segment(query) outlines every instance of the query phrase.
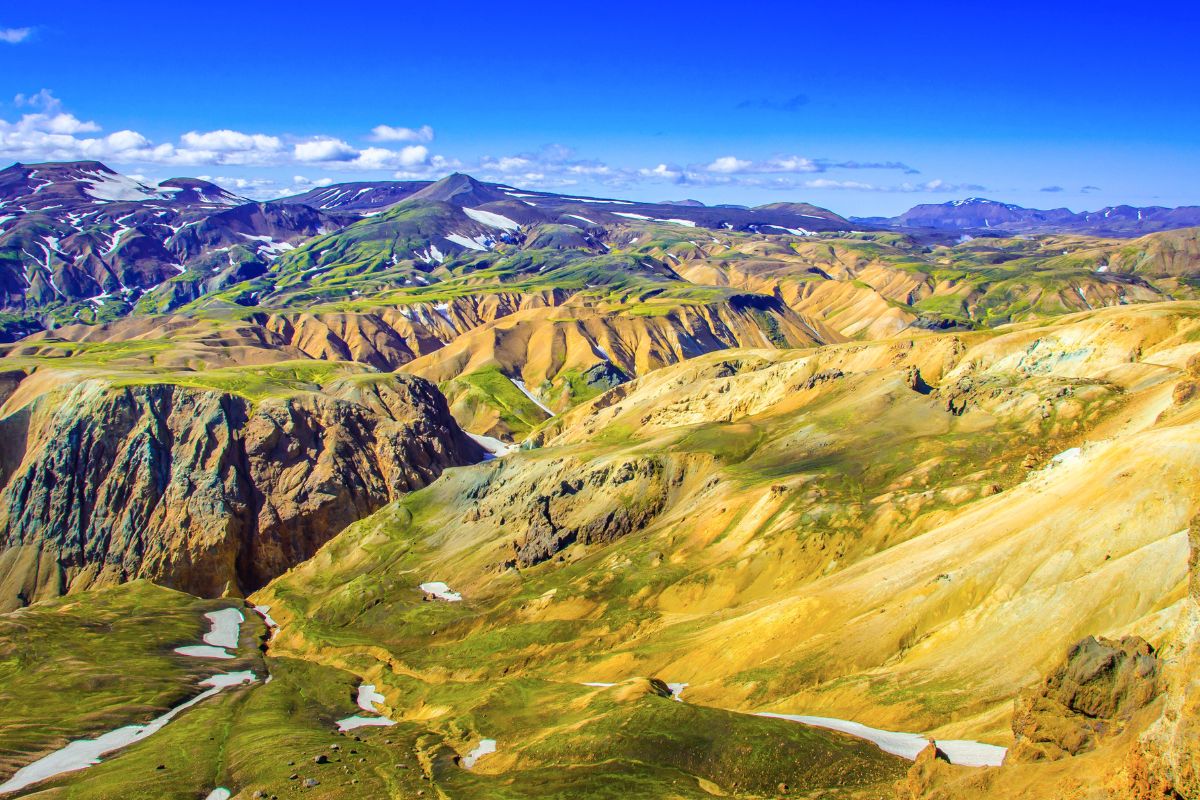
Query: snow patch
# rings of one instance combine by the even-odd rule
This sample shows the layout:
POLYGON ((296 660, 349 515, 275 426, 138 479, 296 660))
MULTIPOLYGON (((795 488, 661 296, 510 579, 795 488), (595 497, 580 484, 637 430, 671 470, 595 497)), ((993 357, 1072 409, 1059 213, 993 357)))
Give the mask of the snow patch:
POLYGON ((272 260, 282 254, 296 248, 291 243, 274 240, 271 236, 263 235, 253 235, 242 233, 240 235, 248 239, 260 242, 264 245, 261 249, 265 252, 265 256, 268 260, 272 260))
POLYGON ((484 459, 484 461, 504 457, 520 449, 519 445, 506 443, 494 437, 474 434, 467 432, 467 435, 475 441, 488 452, 484 459))
POLYGON ((496 752, 497 748, 496 740, 492 739, 481 739, 477 746, 468 753, 462 760, 462 766, 466 769, 472 769, 478 760, 486 755, 496 752))
POLYGON ((499 214, 478 209, 467 208, 465 206, 462 210, 470 218, 482 224, 503 230, 512 231, 519 230, 520 224, 509 218, 499 214))
POLYGON ((636 203, 630 201, 598 199, 590 198, 567 197, 563 197, 562 200, 585 203, 611 205, 635 205, 636 203))
POLYGON ((159 196, 147 187, 123 175, 94 172, 83 172, 86 177, 84 192, 96 200, 104 202, 129 201, 138 201, 150 199, 155 199, 159 196))
POLYGON ((1080 447, 1072 447, 1054 456, 1050 460, 1051 464, 1056 465, 1060 465, 1072 463, 1078 461, 1083 453, 1080 447))
POLYGON ((205 645, 194 645, 175 648, 175 652, 182 655, 199 658, 230 659, 236 658, 234 654, 230 653, 224 648, 205 645))
POLYGON ((519 379, 512 379, 513 384, 536 405, 552 417, 556 416, 555 413, 530 392, 523 381, 519 379))
POLYGON ((374 684, 363 684, 358 687, 356 702, 359 707, 368 712, 379 713, 374 704, 386 702, 385 696, 378 692, 374 684))
POLYGON ((270 606, 266 605, 256 605, 253 608, 263 619, 266 624, 271 628, 278 628, 279 626, 277 622, 270 616, 270 606))
POLYGON ((395 722, 385 717, 367 717, 355 715, 338 721, 337 726, 339 731, 344 732, 363 727, 376 726, 390 726, 395 724, 395 722))
POLYGON ((421 583, 419 588, 427 594, 431 595, 447 602, 459 602, 463 599, 461 594, 450 590, 450 588, 446 583, 438 581, 421 583))
POLYGON ((443 237, 451 242, 459 245, 465 248, 478 251, 486 251, 488 247, 476 240, 483 237, 476 237, 476 239, 469 238, 459 234, 448 234, 443 237))
POLYGON ((192 657, 228 659, 236 657, 227 651, 230 649, 236 650, 238 646, 240 624, 245 620, 241 611, 235 608, 227 608, 205 614, 210 624, 210 630, 201 637, 205 644, 175 648, 175 652, 192 657))
POLYGON ((441 302, 434 305, 435 310, 449 325, 454 326, 454 322, 450 316, 449 317, 450 306, 448 302, 441 302))
POLYGON ((164 727, 178 714, 229 687, 255 682, 257 678, 252 671, 217 674, 199 684, 206 690, 191 699, 174 707, 145 725, 132 725, 119 728, 94 739, 77 740, 19 770, 7 781, 0 785, 0 793, 17 791, 55 776, 84 769, 99 763, 103 756, 148 737, 164 727))
POLYGON ((785 231, 795 236, 812 236, 816 234, 803 228, 789 228, 782 226, 770 224, 766 224, 761 227, 766 227, 773 228, 785 231))
POLYGON ((628 212, 611 212, 613 215, 630 219, 659 222, 664 223, 681 225, 689 227, 695 227, 696 223, 694 221, 676 218, 655 218, 640 214, 628 212))
POLYGON ((203 639, 206 644, 221 647, 236 649, 238 644, 240 624, 244 621, 244 615, 236 608, 227 608, 205 614, 212 626, 210 632, 204 635, 203 639))
MULTIPOLYGON (((841 732, 873 742, 885 752, 912 760, 928 745, 929 739, 919 734, 888 731, 867 726, 860 723, 832 718, 762 712, 758 716, 781 719, 841 732)), ((964 766, 980 767, 985 766, 999 766, 1003 761, 1007 748, 964 740, 939 740, 935 743, 945 753, 952 763, 964 766)))

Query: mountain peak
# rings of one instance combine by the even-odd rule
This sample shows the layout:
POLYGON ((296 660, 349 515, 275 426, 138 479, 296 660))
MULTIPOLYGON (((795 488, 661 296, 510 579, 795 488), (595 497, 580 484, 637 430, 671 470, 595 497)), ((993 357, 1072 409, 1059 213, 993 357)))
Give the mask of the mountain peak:
POLYGON ((83 161, 26 163, 16 162, 0 172, 7 173, 11 171, 18 172, 28 172, 32 171, 47 172, 66 175, 86 172, 93 173, 97 172, 109 175, 114 175, 119 173, 100 161, 87 160, 83 161))
POLYGON ((460 206, 473 206, 491 202, 503 201, 512 199, 492 186, 481 182, 469 175, 456 172, 441 179, 412 194, 409 199, 430 202, 444 202, 460 206))
POLYGON ((157 192, 170 194, 172 202, 181 203, 201 203, 232 206, 245 204, 250 201, 246 198, 237 195, 209 181, 196 178, 173 178, 160 182, 156 188, 157 192))

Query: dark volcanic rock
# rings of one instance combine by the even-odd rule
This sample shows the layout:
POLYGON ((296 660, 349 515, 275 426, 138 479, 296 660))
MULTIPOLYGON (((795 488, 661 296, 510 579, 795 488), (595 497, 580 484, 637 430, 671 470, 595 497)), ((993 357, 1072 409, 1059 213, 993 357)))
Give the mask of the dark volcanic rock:
POLYGON ((164 384, 115 388, 101 381, 85 381, 64 395, 47 395, 18 420, 24 425, 24 455, 0 492, 0 611, 16 606, 18 593, 32 600, 70 590, 144 577, 197 595, 216 596, 227 590, 249 592, 303 560, 350 523, 365 517, 402 493, 426 486, 447 467, 477 462, 484 453, 455 424, 440 393, 426 380, 389 374, 373 381, 345 380, 326 387, 325 391, 252 403, 241 396, 164 384))
POLYGON ((1016 744, 1008 756, 1011 761, 1053 760, 1089 751, 1101 739, 1119 733, 1133 713, 1149 704, 1158 693, 1159 662, 1152 647, 1140 637, 1125 637, 1118 641, 1088 637, 1072 647, 1065 662, 1037 686, 1023 693, 1016 702, 1013 725, 1016 744))

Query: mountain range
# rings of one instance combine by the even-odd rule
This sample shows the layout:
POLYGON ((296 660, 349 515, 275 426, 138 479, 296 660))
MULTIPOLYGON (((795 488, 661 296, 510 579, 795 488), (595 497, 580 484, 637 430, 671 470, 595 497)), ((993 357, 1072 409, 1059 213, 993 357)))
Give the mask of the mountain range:
POLYGON ((251 202, 204 180, 172 179, 151 187, 119 174, 97 162, 15 165, 0 172, 0 334, 7 339, 67 323, 109 321, 131 313, 167 312, 207 298, 226 297, 243 306, 253 305, 289 286, 297 263, 307 277, 324 274, 326 262, 367 272, 410 264, 407 280, 430 280, 439 265, 508 247, 599 254, 636 241, 636 228, 697 229, 695 248, 722 241, 711 233, 760 235, 765 242, 794 242, 796 248, 824 233, 839 244, 863 235, 924 258, 933 248, 955 243, 954 232, 1003 238, 1005 232, 1080 233, 1124 236, 1197 224, 1196 209, 1109 209, 1093 214, 1036 211, 975 199, 936 206, 919 206, 894 219, 850 220, 805 203, 775 203, 757 207, 707 206, 695 202, 654 204, 553 194, 479 182, 459 173, 436 182, 386 182, 337 184, 271 202, 251 202), (871 232, 894 229, 904 237, 887 239, 871 232), (311 245, 319 239, 335 246, 314 251, 311 245))
POLYGON ((895 217, 853 218, 854 223, 880 226, 892 229, 928 229, 990 235, 1009 233, 1070 233, 1119 238, 1138 236, 1154 232, 1200 225, 1200 206, 1166 207, 1136 207, 1125 205, 1107 207, 1093 212, 1073 212, 1067 209, 1038 210, 976 197, 939 204, 921 204, 895 217))
POLYGON ((1200 797, 1200 573, 1200 227, 1178 227, 1190 210, 1114 212, 1099 236, 1075 216, 977 201, 918 207, 895 220, 852 220, 801 202, 742 207, 565 196, 451 175, 437 181, 338 184, 263 203, 192 178, 148 184, 87 162, 10 166, 0 181, 0 796, 37 798, 512 798, 738 798, 1139 800, 1200 797))

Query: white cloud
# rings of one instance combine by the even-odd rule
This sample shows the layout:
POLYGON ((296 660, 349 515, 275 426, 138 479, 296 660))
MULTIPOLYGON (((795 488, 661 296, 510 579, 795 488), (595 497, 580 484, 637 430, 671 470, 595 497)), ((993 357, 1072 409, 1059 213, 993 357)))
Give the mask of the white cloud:
POLYGON ((329 177, 324 177, 317 179, 311 179, 304 176, 297 175, 292 178, 294 186, 321 187, 333 184, 333 179, 329 177))
POLYGON ((835 180, 823 178, 808 180, 803 183, 803 188, 862 191, 892 193, 953 193, 983 191, 986 187, 969 183, 951 183, 940 179, 936 179, 920 183, 905 182, 898 184, 881 185, 851 180, 835 180))
POLYGON ((24 106, 40 108, 48 112, 58 110, 61 106, 61 102, 52 93, 49 89, 44 88, 30 95, 19 93, 14 97, 13 103, 19 107, 24 106))
POLYGON ((27 27, 20 28, 4 28, 0 29, 0 42, 12 44, 17 44, 26 40, 32 34, 32 29, 27 27))
POLYGON ((428 148, 418 145, 403 147, 398 155, 400 166, 409 167, 424 163, 428 158, 428 148))
POLYGON ((396 127, 385 125, 379 125, 372 129, 369 139, 378 142, 432 142, 435 133, 430 125, 424 125, 416 129, 404 127, 396 127))
POLYGON ((660 163, 655 168, 643 168, 638 170, 638 174, 643 177, 652 178, 658 178, 672 180, 679 178, 682 174, 681 168, 670 166, 664 163, 660 163))
POLYGON ((518 156, 507 156, 505 157, 497 158, 485 157, 480 163, 481 169, 490 169, 505 173, 516 172, 526 168, 534 162, 529 158, 518 156))
POLYGON ((205 177, 200 178, 214 183, 226 189, 236 189, 240 191, 261 191, 267 189, 272 189, 276 186, 276 182, 267 178, 255 178, 218 176, 213 178, 205 177))
POLYGON ((802 172, 819 172, 823 169, 813 160, 796 156, 783 156, 768 160, 763 166, 765 171, 787 173, 802 172))
POLYGON ((346 162, 352 160, 359 156, 359 151, 344 141, 334 138, 322 137, 295 144, 293 153, 296 160, 303 162, 346 162))
MULTIPOLYGON (((463 168, 480 179, 533 188, 583 191, 585 187, 603 187, 613 190, 657 182, 683 185, 744 187, 767 191, 840 190, 874 192, 941 192, 980 191, 983 187, 934 179, 922 183, 846 180, 834 175, 806 178, 812 174, 848 170, 899 170, 909 174, 917 172, 901 162, 839 161, 778 154, 759 160, 729 154, 686 167, 665 161, 643 168, 612 165, 593 159, 583 159, 563 145, 550 145, 536 151, 484 157, 465 165, 457 159, 431 152, 425 143, 434 137, 429 126, 413 129, 377 125, 372 138, 376 141, 413 142, 396 148, 381 146, 356 147, 343 139, 327 135, 297 137, 284 134, 249 133, 227 128, 182 133, 175 142, 156 143, 135 130, 120 130, 103 136, 99 123, 72 115, 47 88, 36 93, 16 96, 13 103, 29 110, 14 121, 0 120, 0 157, 23 161, 109 160, 115 165, 145 165, 297 168, 337 174, 347 172, 388 173, 399 180, 429 180, 463 168)), ((243 178, 222 179, 235 188, 260 197, 294 194, 332 182, 332 178, 296 176, 292 181, 243 178)))
POLYGON ((282 142, 278 137, 261 134, 248 134, 228 129, 221 129, 201 133, 193 131, 184 134, 179 138, 184 147, 196 150, 226 153, 250 151, 266 153, 275 153, 282 149, 282 142))
POLYGON ((724 156, 716 159, 705 167, 706 171, 727 174, 737 173, 746 171, 752 166, 752 162, 745 160, 739 159, 733 156, 724 156))
POLYGON ((820 179, 815 179, 804 182, 805 188, 822 189, 846 189, 872 191, 879 190, 871 184, 862 182, 846 180, 820 179))
POLYGON ((778 156, 762 161, 755 161, 729 156, 720 157, 699 169, 704 171, 721 174, 748 174, 803 173, 824 172, 829 166, 805 157, 789 155, 787 156, 778 156))
POLYGON ((359 152, 356 157, 346 165, 356 169, 371 170, 376 170, 402 168, 413 168, 426 164, 429 157, 428 149, 422 145, 411 145, 396 151, 384 148, 370 147, 359 152))

